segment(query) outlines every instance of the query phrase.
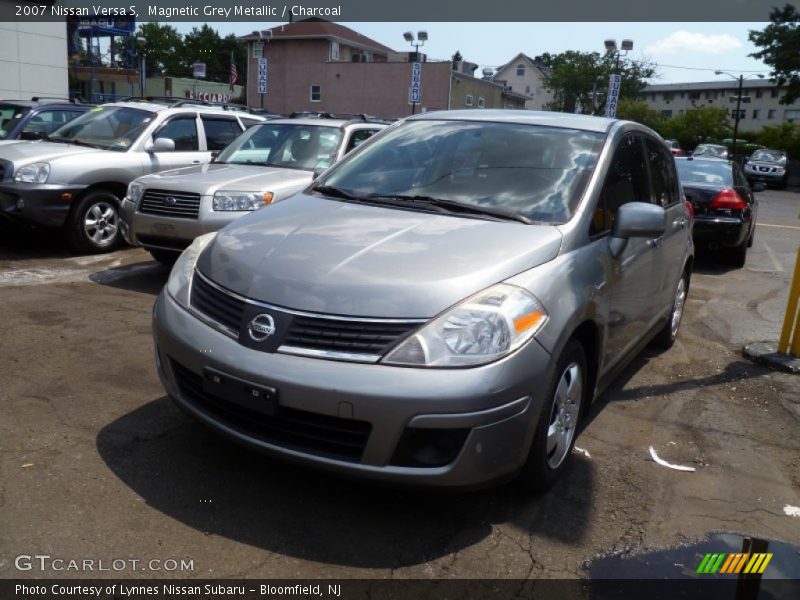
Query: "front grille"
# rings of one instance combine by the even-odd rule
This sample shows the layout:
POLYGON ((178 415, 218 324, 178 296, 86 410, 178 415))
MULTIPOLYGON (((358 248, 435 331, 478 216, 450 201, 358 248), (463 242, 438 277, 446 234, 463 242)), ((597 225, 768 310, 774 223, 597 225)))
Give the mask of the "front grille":
POLYGON ((352 462, 359 462, 371 431, 371 424, 367 422, 330 416, 279 406, 276 415, 269 415, 241 406, 203 392, 202 377, 171 359, 170 364, 182 397, 191 404, 225 425, 249 437, 279 446, 311 454, 352 462))
POLYGON ((769 173, 776 172, 777 169, 775 167, 763 166, 758 166, 757 168, 759 172, 765 173, 769 173))
POLYGON ((144 193, 139 209, 141 213, 160 215, 178 218, 196 219, 199 213, 200 199, 200 195, 198 194, 165 190, 147 189, 144 193))
POLYGON ((283 341, 284 345, 315 350, 380 355, 415 328, 419 327, 418 323, 408 322, 394 323, 339 320, 305 316, 295 316, 283 341))
POLYGON ((193 279, 190 298, 190 303, 192 307, 214 321, 219 323, 238 335, 245 303, 237 298, 220 290, 204 281, 202 277, 196 275, 193 279))

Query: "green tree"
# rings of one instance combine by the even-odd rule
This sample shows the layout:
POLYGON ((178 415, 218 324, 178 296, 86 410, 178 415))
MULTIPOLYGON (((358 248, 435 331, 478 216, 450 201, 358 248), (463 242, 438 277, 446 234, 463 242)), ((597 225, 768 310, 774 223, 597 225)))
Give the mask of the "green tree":
POLYGON ((664 121, 657 130, 664 138, 676 139, 684 150, 693 150, 698 144, 706 142, 719 141, 731 135, 731 128, 729 123, 726 109, 717 107, 705 106, 697 109, 689 110, 684 114, 664 121))
MULTIPOLYGON (((647 64, 634 61, 621 60, 617 68, 615 55, 592 52, 567 51, 556 55, 542 54, 541 61, 551 72, 545 76, 545 87, 554 94, 554 100, 549 104, 548 108, 565 112, 580 112, 588 114, 593 112, 594 106, 592 94, 595 89, 599 92, 605 92, 608 85, 608 78, 610 74, 618 72, 622 77, 620 98, 638 98, 646 85, 645 80, 655 75, 655 69, 647 64)), ((597 112, 601 113, 605 106, 605 93, 602 100, 598 103, 597 112)))
MULTIPOLYGON (((135 37, 144 37, 146 41, 144 48, 148 75, 181 76, 186 74, 182 58, 184 51, 183 39, 176 29, 169 25, 161 25, 156 22, 140 23, 135 37)), ((130 40, 135 44, 136 40, 130 40)))
POLYGON ((223 41, 218 32, 206 23, 200 28, 194 27, 191 32, 184 36, 184 47, 183 64, 188 76, 192 75, 192 65, 198 61, 206 64, 206 80, 224 82, 229 80, 230 62, 230 49, 226 53, 223 41))
POLYGON ((770 12, 770 24, 762 31, 750 30, 749 39, 760 50, 749 55, 760 60, 771 67, 771 75, 780 86, 785 86, 786 90, 780 101, 783 104, 790 104, 800 97, 800 14, 793 6, 786 4, 783 9, 775 8, 770 12))
POLYGON ((755 141, 759 144, 772 149, 778 149, 787 151, 790 157, 796 157, 800 156, 800 126, 794 123, 783 123, 783 124, 772 126, 765 126, 755 137, 755 141))
POLYGON ((657 131, 663 126, 664 119, 659 112, 650 108, 645 101, 622 98, 618 104, 617 115, 618 118, 637 122, 657 131))

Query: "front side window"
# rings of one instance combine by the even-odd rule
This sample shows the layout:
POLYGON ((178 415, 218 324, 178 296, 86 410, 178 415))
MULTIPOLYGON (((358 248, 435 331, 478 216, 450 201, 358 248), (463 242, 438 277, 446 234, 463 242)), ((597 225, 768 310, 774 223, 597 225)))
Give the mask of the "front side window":
POLYGON ((324 185, 340 189, 357 201, 380 197, 409 202, 409 207, 414 208, 413 197, 423 197, 430 203, 435 201, 456 203, 477 209, 498 210, 548 224, 565 223, 575 213, 594 169, 605 139, 605 134, 570 129, 511 123, 421 120, 409 122, 385 132, 365 150, 347 159, 324 181, 324 185))
POLYGON ((677 188, 675 184, 675 177, 672 157, 664 150, 663 146, 654 140, 646 137, 646 145, 647 157, 650 165, 651 185, 653 196, 653 201, 658 205, 664 207, 670 206, 678 201, 678 195, 677 188))
POLYGON ((199 142, 195 115, 186 115, 173 118, 164 124, 153 136, 154 139, 159 138, 168 138, 173 140, 175 144, 175 151, 195 151, 199 150, 199 142))
POLYGON ((650 202, 649 184, 646 163, 640 137, 636 135, 630 135, 622 140, 615 153, 607 174, 591 225, 590 233, 594 235, 610 231, 613 227, 614 220, 619 207, 630 202, 650 202))
POLYGON ((132 146, 150 124, 155 116, 154 112, 137 108, 108 105, 94 108, 54 131, 48 138, 54 141, 66 141, 75 144, 116 151, 126 151, 132 146))
POLYGON ((60 110, 44 110, 33 115, 23 129, 24 132, 45 135, 52 132, 72 119, 72 114, 66 111, 60 110))
POLYGON ((342 137, 342 132, 339 128, 313 125, 279 124, 266 123, 249 129, 221 152, 217 159, 216 163, 245 164, 311 170, 328 167, 334 163, 342 137))

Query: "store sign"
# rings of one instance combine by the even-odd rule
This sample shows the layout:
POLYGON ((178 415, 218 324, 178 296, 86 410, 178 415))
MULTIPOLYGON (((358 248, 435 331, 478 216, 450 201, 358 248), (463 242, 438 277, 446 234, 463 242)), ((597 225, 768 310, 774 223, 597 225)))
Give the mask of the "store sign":
POLYGON ((197 100, 205 102, 218 103, 225 103, 230 101, 230 95, 221 93, 207 92, 196 92, 189 90, 185 90, 185 97, 188 99, 197 100))
POLYGON ((197 62, 193 64, 193 78, 206 78, 206 64, 201 62, 197 62))

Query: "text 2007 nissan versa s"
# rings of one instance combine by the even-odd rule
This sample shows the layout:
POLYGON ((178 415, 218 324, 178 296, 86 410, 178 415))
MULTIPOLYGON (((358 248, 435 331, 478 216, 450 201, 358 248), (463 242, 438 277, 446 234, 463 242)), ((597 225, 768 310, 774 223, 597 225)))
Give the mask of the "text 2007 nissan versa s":
POLYGON ((154 331, 159 372, 170 396, 188 413, 230 437, 273 454, 333 471, 389 481, 448 486, 471 486, 518 475, 533 489, 547 489, 568 463, 580 418, 589 404, 633 354, 654 338, 665 348, 673 344, 681 321, 693 259, 691 222, 669 150, 654 132, 635 123, 565 114, 507 111, 455 111, 423 114, 384 130, 324 174, 302 193, 233 222, 218 233, 201 236, 181 255, 154 309, 154 331))

